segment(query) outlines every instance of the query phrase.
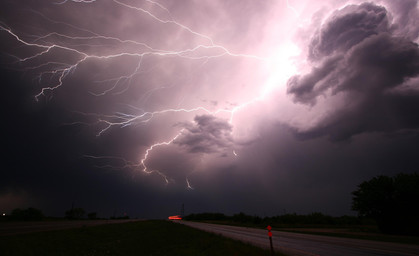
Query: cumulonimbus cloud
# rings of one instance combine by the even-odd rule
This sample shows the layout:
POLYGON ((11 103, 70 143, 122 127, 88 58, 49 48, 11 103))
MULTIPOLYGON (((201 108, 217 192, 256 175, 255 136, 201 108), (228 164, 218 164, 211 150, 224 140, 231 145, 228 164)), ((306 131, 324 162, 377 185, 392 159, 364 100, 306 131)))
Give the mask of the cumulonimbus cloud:
POLYGON ((339 94, 344 96, 345 103, 339 108, 329 105, 328 114, 323 116, 321 121, 315 126, 299 134, 307 137, 328 135, 333 139, 340 140, 349 138, 356 134, 372 131, 394 131, 405 129, 417 128, 419 118, 418 114, 419 104, 412 104, 412 96, 419 102, 419 84, 417 79, 419 75, 419 49, 417 44, 411 40, 409 36, 401 36, 398 24, 391 24, 391 15, 385 7, 369 3, 357 5, 350 5, 333 13, 329 19, 313 35, 308 50, 308 59, 312 66, 311 70, 308 74, 292 76, 288 81, 287 93, 293 97, 293 102, 315 106, 321 95, 326 102, 339 94), (417 110, 403 107, 404 103, 417 110))
POLYGON ((194 118, 194 122, 182 124, 184 127, 182 134, 174 142, 174 144, 184 147, 190 153, 214 153, 221 152, 224 150, 233 146, 232 127, 228 122, 229 121, 210 115, 199 115, 194 118))

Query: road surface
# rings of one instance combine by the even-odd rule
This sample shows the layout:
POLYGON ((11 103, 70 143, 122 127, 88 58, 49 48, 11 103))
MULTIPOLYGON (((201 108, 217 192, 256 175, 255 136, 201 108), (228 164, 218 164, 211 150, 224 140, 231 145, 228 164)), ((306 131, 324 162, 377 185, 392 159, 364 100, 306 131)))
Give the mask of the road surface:
MULTIPOLYGON (((279 251, 288 255, 305 256, 307 255, 312 256, 318 255, 323 256, 369 256, 373 255, 378 256, 419 256, 419 246, 413 245, 402 244, 355 239, 343 238, 315 235, 304 234, 276 231, 272 231, 273 235, 273 242, 275 251, 279 251)), ((269 249, 269 240, 267 230, 212 224, 184 221, 178 222, 191 227, 218 234, 255 245, 261 247, 269 249)))
POLYGON ((121 223, 132 221, 139 221, 137 220, 131 220, 91 220, 69 221, 65 220, 61 221, 49 221, 27 222, 0 222, 0 236, 9 235, 37 232, 43 231, 56 230, 68 229, 81 227, 102 225, 106 224, 121 223))

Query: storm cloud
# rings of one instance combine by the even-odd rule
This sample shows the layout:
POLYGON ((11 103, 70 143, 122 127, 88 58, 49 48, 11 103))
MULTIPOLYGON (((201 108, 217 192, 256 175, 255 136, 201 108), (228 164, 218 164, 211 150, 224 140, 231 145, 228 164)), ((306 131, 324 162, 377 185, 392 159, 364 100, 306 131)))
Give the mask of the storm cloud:
POLYGON ((418 108, 417 103, 419 66, 419 48, 417 43, 413 42, 408 38, 397 35, 397 25, 389 24, 389 14, 384 7, 368 3, 358 5, 350 5, 334 13, 313 36, 308 49, 309 53, 308 57, 313 67, 309 74, 292 76, 288 82, 288 92, 293 98, 295 102, 314 106, 320 98, 326 102, 331 98, 339 96, 344 102, 344 107, 329 109, 329 113, 314 127, 300 135, 309 137, 313 136, 328 135, 331 139, 342 140, 363 132, 394 132, 400 130, 417 128, 419 116, 411 111, 418 108))
POLYGON ((417 0, 273 1, 227 1, 223 0, 183 1, 168 0, 150 1, 123 0, 83 1, 53 1, 5 0, 0 3, 0 76, 2 87, 2 167, 0 181, 0 211, 9 212, 16 207, 38 207, 47 215, 62 216, 73 204, 104 217, 125 212, 132 217, 162 218, 179 213, 181 205, 185 204, 185 213, 217 211, 229 214, 241 212, 263 216, 294 212, 301 213, 321 212, 336 215, 351 214, 351 193, 359 183, 375 176, 417 171, 419 163, 419 23, 417 0))
POLYGON ((183 125, 184 129, 179 137, 173 143, 187 149, 188 152, 193 153, 213 153, 225 151, 233 146, 232 127, 228 122, 228 120, 219 119, 211 115, 204 115, 200 116, 196 116, 193 123, 187 123, 183 125))

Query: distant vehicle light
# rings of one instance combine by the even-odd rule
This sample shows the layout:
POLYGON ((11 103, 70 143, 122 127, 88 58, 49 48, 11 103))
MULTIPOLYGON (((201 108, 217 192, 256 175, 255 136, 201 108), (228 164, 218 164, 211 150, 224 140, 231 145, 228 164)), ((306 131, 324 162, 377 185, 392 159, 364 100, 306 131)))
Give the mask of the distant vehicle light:
POLYGON ((169 216, 168 219, 171 220, 182 220, 182 217, 180 215, 176 215, 174 216, 169 216))

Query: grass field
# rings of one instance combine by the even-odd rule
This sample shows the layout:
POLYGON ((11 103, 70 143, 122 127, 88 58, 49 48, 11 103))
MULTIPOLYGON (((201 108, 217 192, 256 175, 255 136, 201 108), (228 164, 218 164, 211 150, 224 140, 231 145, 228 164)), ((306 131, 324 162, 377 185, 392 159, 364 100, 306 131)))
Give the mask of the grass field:
POLYGON ((15 255, 103 255, 148 255, 152 256, 169 255, 270 255, 270 252, 256 247, 216 235, 193 229, 183 225, 160 220, 153 221, 144 221, 88 227, 66 230, 39 232, 35 233, 0 237, 0 256, 15 255))

